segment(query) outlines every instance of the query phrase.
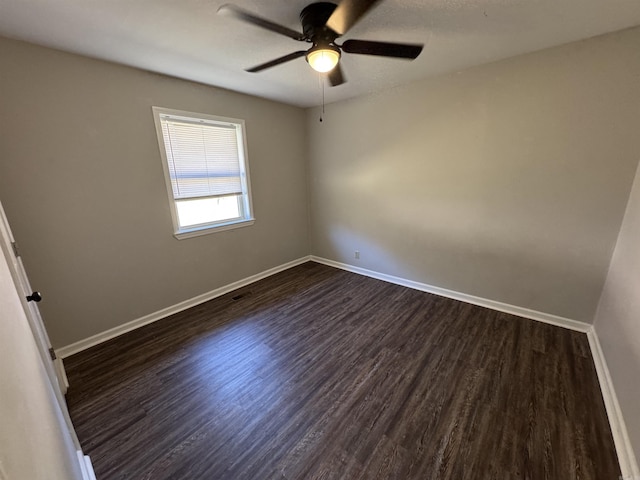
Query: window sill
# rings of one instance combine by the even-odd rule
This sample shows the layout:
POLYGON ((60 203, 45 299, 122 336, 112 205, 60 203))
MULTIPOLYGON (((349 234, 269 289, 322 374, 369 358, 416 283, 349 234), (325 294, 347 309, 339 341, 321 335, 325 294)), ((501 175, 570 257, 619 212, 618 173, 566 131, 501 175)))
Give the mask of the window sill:
POLYGON ((224 231, 253 225, 255 222, 255 218, 253 218, 219 224, 212 226, 205 226, 191 229, 187 229, 174 233, 174 237, 180 240, 224 231))

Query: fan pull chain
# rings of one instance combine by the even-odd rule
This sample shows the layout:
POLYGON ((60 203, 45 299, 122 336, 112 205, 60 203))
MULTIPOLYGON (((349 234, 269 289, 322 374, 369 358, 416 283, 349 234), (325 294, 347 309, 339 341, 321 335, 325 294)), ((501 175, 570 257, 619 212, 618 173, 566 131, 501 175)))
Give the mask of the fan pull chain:
POLYGON ((325 83, 322 74, 319 73, 318 76, 321 87, 322 95, 322 112, 318 122, 321 122, 322 124, 325 111, 325 83))
POLYGON ((322 81, 322 113, 321 120, 322 122, 325 112, 325 83, 326 82, 322 81))

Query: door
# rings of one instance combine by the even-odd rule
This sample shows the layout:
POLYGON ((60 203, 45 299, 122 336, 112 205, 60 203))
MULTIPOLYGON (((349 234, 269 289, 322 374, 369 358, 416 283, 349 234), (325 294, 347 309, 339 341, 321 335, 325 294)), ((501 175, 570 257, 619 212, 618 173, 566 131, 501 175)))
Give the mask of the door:
POLYGON ((49 376, 44 367, 41 356, 26 315, 20 289, 13 277, 10 260, 5 251, 0 251, 0 429, 0 480, 95 480, 90 464, 75 444, 49 376))
POLYGON ((23 309, 25 313, 43 365, 52 388, 71 435, 78 450, 80 450, 80 445, 71 422, 64 396, 68 386, 67 380, 62 361, 56 357, 40 314, 37 304, 42 298, 39 292, 32 290, 22 262, 18 248, 14 239, 3 208, 0 201, 0 246, 5 257, 12 277, 19 295, 23 309))

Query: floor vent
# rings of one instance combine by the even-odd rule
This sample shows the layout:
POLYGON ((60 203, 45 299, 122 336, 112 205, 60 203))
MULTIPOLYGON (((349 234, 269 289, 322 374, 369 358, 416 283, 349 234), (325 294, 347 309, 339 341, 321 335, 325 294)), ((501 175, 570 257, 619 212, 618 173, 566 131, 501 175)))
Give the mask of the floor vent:
POLYGON ((236 301, 241 299, 251 294, 251 292, 245 292, 232 297, 232 300, 236 301))

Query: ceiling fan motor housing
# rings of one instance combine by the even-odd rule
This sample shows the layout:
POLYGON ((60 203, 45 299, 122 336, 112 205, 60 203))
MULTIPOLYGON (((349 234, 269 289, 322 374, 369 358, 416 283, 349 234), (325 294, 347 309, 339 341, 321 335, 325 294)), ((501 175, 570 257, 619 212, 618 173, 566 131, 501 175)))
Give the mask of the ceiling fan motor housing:
POLYGON ((300 15, 300 20, 303 28, 303 32, 308 41, 312 42, 314 45, 321 44, 327 45, 333 42, 339 35, 328 27, 326 25, 329 18, 338 5, 328 2, 317 2, 309 5, 303 9, 300 15))

